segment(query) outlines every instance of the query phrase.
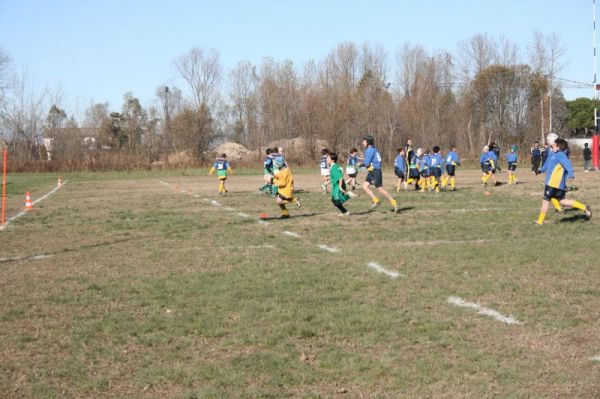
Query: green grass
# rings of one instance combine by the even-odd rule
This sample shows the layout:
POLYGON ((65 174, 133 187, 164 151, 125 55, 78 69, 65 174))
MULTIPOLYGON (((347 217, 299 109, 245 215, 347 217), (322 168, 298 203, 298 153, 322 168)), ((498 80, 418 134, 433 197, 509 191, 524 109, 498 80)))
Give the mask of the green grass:
MULTIPOLYGON (((599 355, 600 272, 595 264, 598 222, 561 222, 578 214, 550 215, 547 226, 533 226, 540 203, 541 179, 523 175, 524 185, 496 187, 491 196, 483 196, 475 172, 464 172, 457 192, 436 194, 399 193, 403 213, 394 216, 385 206, 369 214, 359 214, 370 205, 364 195, 348 204, 353 216, 341 220, 327 197, 319 192, 319 176, 301 171, 295 174, 304 209, 293 209, 291 220, 272 220, 268 226, 258 225, 256 218, 261 211, 277 217, 278 211, 272 199, 257 195, 261 175, 233 176, 228 182, 230 193, 224 197, 215 196, 216 182, 202 174, 168 173, 66 177, 72 182, 42 203, 36 213, 21 217, 0 234, 1 258, 51 253, 50 258, 0 262, 0 390, 4 397, 153 397, 198 398, 305 397, 598 397, 600 365, 587 359, 599 355), (452 294, 514 316, 525 324, 512 326, 446 303, 452 294), (366 267, 371 260, 405 276, 393 280, 366 267), (199 195, 190 197, 159 184, 160 179, 199 195), (336 255, 320 250, 317 243, 339 248, 336 255), (301 234, 300 239, 282 235, 286 230, 301 234), (204 199, 216 200, 223 205, 217 208, 204 199), (238 216, 238 211, 253 216, 248 219, 238 216)), ((600 201, 599 175, 578 173, 578 190, 568 195, 594 205, 600 201)), ((44 175, 19 175, 19 185, 45 184, 44 175)), ((391 175, 384 178, 390 189, 391 175)))

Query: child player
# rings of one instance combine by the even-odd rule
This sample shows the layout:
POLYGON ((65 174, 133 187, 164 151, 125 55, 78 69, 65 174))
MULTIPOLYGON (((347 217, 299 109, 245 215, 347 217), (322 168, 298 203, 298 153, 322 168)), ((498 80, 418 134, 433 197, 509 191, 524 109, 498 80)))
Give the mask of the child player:
POLYGON ((330 173, 329 166, 327 160, 329 152, 329 151, 330 150, 326 149, 321 150, 322 154, 320 161, 320 168, 322 179, 322 188, 324 193, 327 193, 327 188, 329 183, 330 177, 330 173))
POLYGON ((440 190, 439 186, 441 183, 442 169, 443 159, 440 153, 440 146, 433 146, 433 153, 430 157, 431 173, 431 186, 438 194, 440 190))
POLYGON ((349 213, 343 204, 349 199, 351 193, 346 191, 346 184, 345 184, 343 171, 337 163, 338 157, 336 153, 332 152, 328 154, 327 161, 329 167, 332 199, 332 203, 341 211, 341 215, 349 215, 349 213))
POLYGON ((557 199, 560 205, 572 207, 583 211, 587 219, 591 219, 592 215, 591 207, 585 205, 577 201, 565 199, 566 182, 566 178, 574 179, 572 165, 565 152, 568 148, 568 144, 566 140, 557 138, 552 146, 552 156, 549 156, 545 163, 539 172, 546 172, 545 188, 543 200, 538 219, 536 223, 541 226, 545 219, 551 199, 557 199))
POLYGON ((228 173, 233 173, 230 163, 226 160, 226 154, 223 153, 218 157, 213 165, 209 171, 209 175, 211 175, 216 171, 217 176, 219 181, 218 194, 223 194, 227 193, 225 186, 225 182, 228 176, 228 173))
POLYGON ((505 158, 507 162, 508 166, 508 184, 516 184, 517 181, 515 172, 517 167, 518 159, 518 155, 516 152, 517 148, 516 146, 512 146, 509 153, 505 154, 505 158))
POLYGON ((273 149, 267 148, 265 152, 266 156, 263 165, 264 166, 263 173, 263 177, 265 184, 258 190, 262 194, 273 194, 272 188, 273 174, 273 159, 271 155, 273 153, 273 149))
POLYGON ((298 208, 301 206, 300 201, 297 197, 294 197, 294 186, 293 177, 290 170, 282 156, 278 158, 274 159, 274 167, 278 168, 278 173, 274 176, 273 183, 277 186, 278 190, 276 198, 276 201, 280 208, 282 213, 280 218, 284 219, 290 217, 289 212, 285 205, 291 202, 295 202, 298 208))
POLYGON ((482 152, 480 158, 480 163, 483 174, 481 181, 484 188, 487 187, 487 183, 491 176, 494 181, 494 185, 496 182, 493 172, 495 169, 495 165, 494 156, 492 151, 490 151, 489 146, 483 146, 482 152))
POLYGON ((359 161, 358 151, 356 148, 352 148, 349 153, 347 160, 346 167, 346 174, 349 176, 345 183, 349 186, 352 191, 355 191, 356 187, 356 179, 358 171, 359 161))
POLYGON ((445 157, 445 161, 446 175, 442 182, 442 187, 444 190, 448 183, 448 180, 450 180, 451 190, 454 191, 455 189, 455 174, 456 166, 460 164, 460 160, 456 151, 456 147, 453 145, 450 146, 450 151, 445 157))
POLYGON ((406 161, 405 152, 404 148, 398 148, 397 153, 394 164, 394 168, 395 174, 398 179, 396 187, 396 192, 399 192, 402 186, 407 190, 406 178, 407 166, 406 161))
MULTIPOLYGON (((412 150, 411 146, 411 152, 412 156, 407 156, 408 164, 409 168, 407 184, 415 183, 415 191, 419 190, 420 177, 419 164, 420 158, 422 155, 422 149, 418 148, 416 152, 412 150)), ((405 148, 405 152, 407 151, 405 148)))
POLYGON ((417 155, 419 156, 418 165, 419 170, 421 178, 420 183, 420 192, 425 192, 425 188, 429 188, 430 166, 430 161, 429 150, 425 148, 425 151, 421 150, 422 151, 417 150, 417 155))
POLYGON ((371 209, 372 209, 380 205, 380 199, 374 195, 370 188, 370 185, 374 185, 379 193, 383 195, 390 203, 394 209, 394 213, 398 213, 398 205, 396 200, 383 188, 382 173, 381 167, 382 163, 381 155, 374 145, 374 138, 370 135, 363 136, 362 144, 365 149, 364 154, 364 165, 367 169, 368 173, 363 186, 364 191, 371 197, 372 201, 371 209))

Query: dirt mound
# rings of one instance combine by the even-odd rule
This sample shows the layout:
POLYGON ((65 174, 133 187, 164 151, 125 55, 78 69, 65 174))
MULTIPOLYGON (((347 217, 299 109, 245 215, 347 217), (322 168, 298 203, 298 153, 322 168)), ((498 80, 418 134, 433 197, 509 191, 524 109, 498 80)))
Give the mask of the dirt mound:
POLYGON ((252 151, 240 144, 232 142, 227 142, 218 146, 211 151, 217 155, 224 153, 226 154, 228 159, 235 161, 245 159, 252 156, 252 151))
MULTIPOLYGON (((283 139, 274 141, 268 144, 269 148, 282 147, 287 158, 302 161, 306 161, 315 158, 316 155, 320 155, 320 151, 324 148, 328 148, 328 143, 324 140, 318 139, 310 141, 300 137, 298 137, 291 139, 283 139)), ((260 152, 264 152, 265 148, 260 152)))

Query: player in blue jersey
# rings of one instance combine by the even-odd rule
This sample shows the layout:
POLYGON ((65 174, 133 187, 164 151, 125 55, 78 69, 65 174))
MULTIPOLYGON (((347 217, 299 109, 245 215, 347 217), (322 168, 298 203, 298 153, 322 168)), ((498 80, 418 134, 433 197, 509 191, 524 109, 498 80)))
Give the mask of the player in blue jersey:
POLYGON ((451 190, 454 191, 455 189, 455 176, 456 166, 460 166, 460 159, 456 150, 455 145, 451 145, 450 150, 444 158, 444 162, 446 171, 446 175, 443 179, 442 184, 442 189, 446 190, 445 189, 449 181, 451 186, 451 190))
POLYGON ((491 151, 487 145, 483 147, 482 152, 480 156, 480 164, 483 175, 481 181, 484 188, 487 187, 487 182, 491 177, 495 184, 497 183, 494 175, 496 159, 495 161, 495 154, 491 151))
POLYGON ((568 200, 565 198, 566 184, 566 178, 574 179, 573 169, 570 161, 565 152, 568 148, 568 144, 566 140, 557 138, 552 146, 553 155, 548 157, 545 163, 539 172, 546 172, 544 195, 542 204, 537 222, 538 225, 542 225, 546 217, 551 199, 557 199, 560 205, 575 208, 583 211, 587 219, 591 219, 592 215, 592 208, 574 200, 568 200))
POLYGON ((364 154, 364 159, 363 164, 368 172, 363 187, 364 191, 371 197, 372 203, 371 208, 374 208, 380 205, 380 199, 374 195, 370 188, 370 185, 375 186, 378 192, 388 200, 394 209, 394 213, 397 213, 399 208, 396 200, 384 189, 383 184, 382 172, 381 168, 382 164, 382 159, 380 153, 374 145, 374 138, 370 135, 363 136, 362 144, 365 149, 364 154))
POLYGON ((352 148, 349 152, 347 159, 346 166, 346 173, 348 176, 346 183, 351 191, 355 191, 357 186, 356 181, 357 173, 358 175, 359 161, 358 151, 356 148, 352 148))
POLYGON ((508 184, 516 184, 517 181, 515 172, 517 167, 518 159, 517 148, 516 146, 512 146, 509 153, 505 154, 505 158, 508 166, 508 184))
POLYGON ((324 148, 321 152, 321 157, 319 162, 321 177, 322 175, 322 188, 324 193, 326 194, 328 190, 328 186, 330 182, 330 168, 327 160, 328 158, 329 150, 324 148))
MULTIPOLYGON (((422 156, 423 150, 419 148, 416 151, 412 150, 412 147, 408 147, 410 148, 410 156, 407 155, 408 172, 408 176, 407 185, 410 184, 415 183, 415 189, 417 192, 420 188, 420 184, 423 184, 420 180, 420 176, 419 163, 420 157, 422 156)), ((405 145, 405 147, 405 153, 407 150, 405 145)))
POLYGON ((397 155, 395 159, 394 166, 394 172, 398 179, 396 187, 396 192, 399 192, 403 185, 406 190, 407 188, 406 180, 407 168, 405 152, 404 148, 399 148, 397 151, 397 155))
POLYGON ((431 171, 430 168, 430 160, 429 149, 421 150, 422 151, 417 150, 417 154, 419 158, 418 165, 420 173, 420 178, 421 178, 419 183, 420 187, 420 192, 425 192, 425 188, 430 189, 430 182, 429 180, 431 171))
POLYGON ((223 194, 227 193, 225 186, 225 182, 228 176, 228 174, 233 173, 232 169, 230 164, 226 158, 226 154, 223 153, 218 157, 208 173, 211 175, 216 172, 219 181, 218 194, 223 194))
POLYGON ((440 189, 442 172, 443 162, 443 158, 440 152, 440 146, 433 146, 433 153, 430 157, 430 163, 431 177, 430 177, 432 189, 439 193, 440 189))

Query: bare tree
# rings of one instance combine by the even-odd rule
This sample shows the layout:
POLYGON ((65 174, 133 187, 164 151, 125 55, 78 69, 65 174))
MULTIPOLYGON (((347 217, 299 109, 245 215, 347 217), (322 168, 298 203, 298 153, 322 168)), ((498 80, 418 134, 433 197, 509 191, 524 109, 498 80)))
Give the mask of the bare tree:
POLYGON ((222 75, 222 69, 219 60, 219 54, 215 49, 207 50, 195 47, 186 54, 180 57, 175 63, 176 68, 180 76, 186 83, 189 87, 191 91, 191 96, 197 110, 203 107, 213 108, 216 102, 222 75))

